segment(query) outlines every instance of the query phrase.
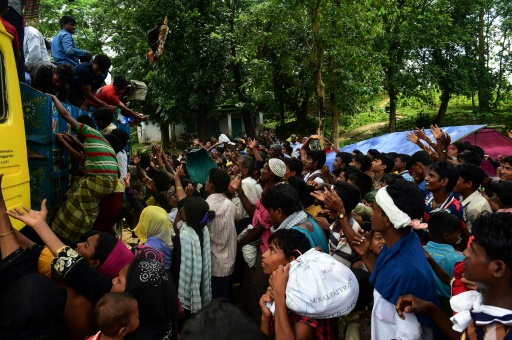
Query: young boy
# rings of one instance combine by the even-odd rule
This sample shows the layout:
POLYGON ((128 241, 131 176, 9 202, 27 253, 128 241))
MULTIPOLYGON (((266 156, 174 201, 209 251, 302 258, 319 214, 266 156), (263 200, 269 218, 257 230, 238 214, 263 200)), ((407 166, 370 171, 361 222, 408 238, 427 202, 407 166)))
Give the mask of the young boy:
POLYGON ((464 252, 465 278, 477 284, 481 295, 481 303, 474 302, 469 304, 471 310, 459 312, 450 322, 449 317, 432 304, 410 295, 400 297, 396 304, 397 315, 402 316, 403 312, 423 314, 431 317, 434 321, 450 339, 506 339, 512 339, 510 328, 512 324, 512 296, 510 288, 512 284, 512 259, 510 250, 512 246, 512 213, 484 214, 476 219, 473 225, 473 232, 474 238, 470 245, 464 252))
POLYGON ((60 116, 67 121, 76 132, 84 147, 86 176, 81 178, 75 182, 68 192, 68 198, 59 209, 52 224, 52 230, 63 240, 69 243, 78 241, 81 235, 90 229, 98 216, 100 199, 114 192, 119 182, 119 168, 115 152, 111 146, 99 132, 92 128, 75 120, 67 111, 56 97, 52 97, 60 116))
MULTIPOLYGON (((431 214, 428 225, 429 232, 431 236, 432 240, 428 242, 424 248, 435 261, 452 277, 454 276, 454 267, 456 263, 462 261, 465 257, 454 249, 454 245, 458 245, 461 240, 461 221, 455 216, 449 213, 440 211, 431 214)), ((445 284, 433 273, 433 276, 438 295, 445 299, 440 299, 441 303, 446 302, 451 296, 451 287, 445 284)))
POLYGON ((122 292, 120 293, 109 293, 104 295, 96 304, 94 312, 96 325, 99 330, 97 334, 86 340, 120 340, 137 329, 139 325, 139 313, 137 300, 129 293, 122 292))
POLYGON ((315 319, 299 316, 286 308, 286 298, 285 293, 287 281, 288 264, 307 251, 311 248, 309 241, 301 232, 290 229, 278 230, 269 237, 269 247, 262 257, 262 264, 263 272, 268 275, 272 274, 270 281, 271 285, 260 299, 260 305, 262 312, 261 326, 260 330, 270 338, 286 338, 287 336, 296 339, 337 339, 336 334, 336 329, 331 324, 333 319, 315 319), (275 316, 273 317, 271 311, 265 304, 275 301, 275 316))

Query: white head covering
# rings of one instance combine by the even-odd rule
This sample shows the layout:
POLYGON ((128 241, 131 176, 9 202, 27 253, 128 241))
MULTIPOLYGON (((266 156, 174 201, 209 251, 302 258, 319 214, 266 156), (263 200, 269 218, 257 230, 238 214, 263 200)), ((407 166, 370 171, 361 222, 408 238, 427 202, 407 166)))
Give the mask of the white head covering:
POLYGON ((270 170, 278 177, 282 177, 284 176, 286 171, 286 167, 285 163, 281 160, 277 158, 271 158, 268 163, 269 165, 270 170))
POLYGON ((383 187, 376 193, 375 200, 384 212, 390 221, 393 225, 395 229, 403 228, 410 225, 411 221, 411 218, 397 207, 392 199, 387 192, 387 187, 383 187))

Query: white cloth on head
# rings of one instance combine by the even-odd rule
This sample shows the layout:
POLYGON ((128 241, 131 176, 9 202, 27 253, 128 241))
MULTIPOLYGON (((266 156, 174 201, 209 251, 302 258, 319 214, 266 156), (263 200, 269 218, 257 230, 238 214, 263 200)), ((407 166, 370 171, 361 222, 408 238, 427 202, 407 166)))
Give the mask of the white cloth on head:
POLYGON ((272 173, 278 177, 282 177, 285 175, 286 171, 286 167, 285 163, 281 160, 277 158, 271 158, 268 163, 269 165, 269 169, 270 169, 272 173))
POLYGON ((411 218, 407 214, 402 211, 395 205, 393 200, 387 192, 387 187, 383 187, 376 193, 375 200, 381 209, 382 209, 393 225, 395 229, 403 228, 409 226, 411 222, 411 218))

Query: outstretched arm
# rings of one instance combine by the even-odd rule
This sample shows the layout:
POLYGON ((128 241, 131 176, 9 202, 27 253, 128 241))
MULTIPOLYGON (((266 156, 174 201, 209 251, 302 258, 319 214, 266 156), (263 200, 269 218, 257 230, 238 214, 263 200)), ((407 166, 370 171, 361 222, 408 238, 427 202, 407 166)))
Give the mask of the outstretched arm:
POLYGON ((74 119, 64 107, 58 98, 54 95, 50 95, 60 116, 68 123, 69 123, 73 130, 75 130, 79 123, 74 119))
POLYGON ((48 211, 46 207, 46 198, 41 205, 41 211, 33 210, 27 207, 24 207, 25 213, 20 209, 9 210, 6 214, 12 217, 21 221, 34 230, 53 254, 55 255, 59 249, 65 246, 63 242, 55 235, 48 225, 46 221, 48 211))

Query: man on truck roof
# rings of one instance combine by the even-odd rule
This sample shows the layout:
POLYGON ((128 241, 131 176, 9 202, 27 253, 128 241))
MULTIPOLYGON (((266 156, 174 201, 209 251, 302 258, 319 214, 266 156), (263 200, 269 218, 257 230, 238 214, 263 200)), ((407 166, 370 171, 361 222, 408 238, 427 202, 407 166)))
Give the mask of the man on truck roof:
POLYGON ((61 18, 59 23, 61 30, 52 40, 51 49, 54 63, 57 65, 64 64, 69 64, 74 67, 79 64, 79 57, 87 57, 89 61, 93 54, 89 51, 77 49, 72 34, 74 34, 76 30, 76 21, 73 17, 65 15, 61 18))

